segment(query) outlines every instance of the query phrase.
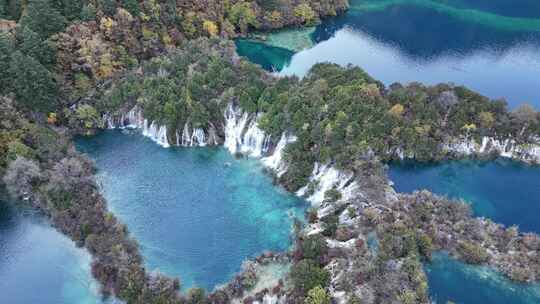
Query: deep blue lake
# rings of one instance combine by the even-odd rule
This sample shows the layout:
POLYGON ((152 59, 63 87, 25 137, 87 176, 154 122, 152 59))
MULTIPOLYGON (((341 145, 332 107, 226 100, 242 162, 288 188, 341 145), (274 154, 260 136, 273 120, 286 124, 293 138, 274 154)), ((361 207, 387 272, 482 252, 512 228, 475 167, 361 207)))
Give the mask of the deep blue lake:
MULTIPOLYGON (((484 216, 508 226, 517 224, 521 230, 540 233, 540 167, 531 166, 504 159, 492 161, 463 160, 431 164, 412 162, 390 163, 389 177, 395 183, 394 188, 399 192, 409 192, 425 189, 470 203, 476 216, 484 216)), ((514 284, 489 268, 467 265, 450 258, 440 252, 426 268, 428 276, 431 297, 439 303, 445 303, 449 300, 459 303, 540 303, 540 285, 514 284)))
POLYGON ((512 107, 525 102, 540 108, 540 12, 540 2, 533 0, 511 1, 507 0, 350 0, 351 8, 346 14, 335 18, 330 18, 310 31, 296 30, 269 35, 266 42, 243 40, 237 41, 238 53, 270 70, 279 71, 280 75, 304 75, 315 63, 328 61, 343 65, 352 64, 360 66, 375 78, 385 83, 418 81, 428 84, 448 82, 466 86, 492 98, 506 98, 512 107))
POLYGON ((55 230, 41 217, 30 211, 16 209, 1 201, 0 202, 0 302, 8 304, 25 304, 32 303, 55 304, 103 304, 99 295, 97 282, 92 279, 90 272, 90 255, 82 249, 77 248, 73 242, 63 235, 55 230))
POLYGON ((307 203, 273 184, 271 178, 264 173, 259 161, 252 159, 235 159, 225 148, 175 148, 165 149, 134 131, 107 131, 96 136, 78 140, 78 148, 96 161, 103 190, 111 211, 120 218, 140 244, 145 262, 151 270, 157 269, 166 274, 180 278, 182 287, 202 287, 208 290, 228 281, 240 268, 243 260, 259 255, 266 250, 283 251, 290 247, 293 217, 303 218, 307 203))
POLYGON ((471 204, 475 215, 487 217, 506 226, 517 225, 523 231, 540 233, 540 167, 527 165, 504 159, 499 159, 495 161, 482 161, 468 160, 445 162, 437 164, 427 164, 411 162, 396 163, 390 164, 389 177, 395 184, 395 189, 399 192, 411 192, 424 189, 453 198, 462 199, 471 204))

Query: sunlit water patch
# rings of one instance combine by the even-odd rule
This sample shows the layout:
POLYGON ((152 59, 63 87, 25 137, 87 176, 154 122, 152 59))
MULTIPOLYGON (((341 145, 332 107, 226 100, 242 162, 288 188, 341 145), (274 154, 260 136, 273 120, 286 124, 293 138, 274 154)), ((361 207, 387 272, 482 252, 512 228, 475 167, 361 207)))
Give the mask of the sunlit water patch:
POLYGON ((389 175, 391 180, 395 183, 395 189, 400 192, 411 192, 417 190, 425 189, 454 198, 461 199, 471 203, 475 214, 479 216, 484 216, 506 225, 518 225, 521 230, 540 233, 540 167, 527 165, 503 159, 488 162, 468 160, 447 162, 436 164, 425 164, 413 162, 394 163, 390 165, 389 175))
POLYGON ((66 237, 49 226, 44 219, 27 210, 16 210, 0 200, 0 302, 8 304, 26 304, 30 303, 55 304, 103 304, 97 282, 92 279, 90 271, 90 255, 82 249, 76 248, 74 243, 66 237))
MULTIPOLYGON (((312 32, 304 32, 316 45, 299 52, 290 47, 294 55, 284 52, 273 52, 274 46, 253 42, 249 45, 237 45, 239 53, 271 70, 279 70, 281 75, 294 75, 303 76, 315 64, 321 62, 333 62, 343 65, 352 64, 360 66, 377 79, 386 83, 419 81, 428 84, 448 82, 466 86, 492 98, 507 98, 511 106, 527 101, 540 108, 540 78, 536 76, 540 70, 540 1, 524 1, 517 4, 511 1, 457 0, 448 1, 420 0, 352 0, 350 10, 342 16, 327 19, 312 32), (267 46, 265 51, 254 52, 255 48, 262 49, 267 46)), ((277 45, 276 39, 270 44, 277 45)), ((285 49, 287 44, 280 44, 285 49)))
POLYGON ((451 258, 446 253, 434 253, 432 262, 425 267, 429 283, 429 287, 430 295, 437 304, 455 303, 460 304, 476 304, 480 303, 501 304, 531 304, 540 302, 540 285, 536 285, 515 283, 502 276, 502 275, 487 267, 468 265, 451 258))
POLYGON ((211 290, 217 285, 226 282, 238 271, 244 259, 256 256, 266 250, 281 251, 288 249, 291 244, 290 239, 294 217, 303 218, 306 206, 305 202, 282 189, 273 185, 270 177, 264 173, 258 161, 254 159, 236 159, 224 148, 176 148, 164 149, 134 131, 107 131, 97 136, 78 140, 79 149, 89 154, 97 163, 101 183, 111 211, 121 219, 140 244, 145 261, 150 269, 158 269, 168 275, 179 277, 183 287, 199 286, 211 290))

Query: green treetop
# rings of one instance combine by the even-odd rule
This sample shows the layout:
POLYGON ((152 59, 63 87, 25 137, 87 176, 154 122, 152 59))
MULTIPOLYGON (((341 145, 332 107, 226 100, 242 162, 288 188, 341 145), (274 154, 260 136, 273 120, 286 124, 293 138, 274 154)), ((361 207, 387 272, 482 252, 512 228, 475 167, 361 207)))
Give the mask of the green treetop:
POLYGON ((57 10, 46 0, 30 0, 25 14, 21 19, 21 25, 30 27, 29 28, 40 35, 43 40, 50 36, 63 30, 66 24, 66 20, 62 14, 57 10))
POLYGON ((52 74, 35 59, 16 50, 12 55, 8 73, 12 78, 10 88, 15 94, 20 105, 30 109, 44 112, 52 110, 54 107, 57 89, 54 79, 52 74))

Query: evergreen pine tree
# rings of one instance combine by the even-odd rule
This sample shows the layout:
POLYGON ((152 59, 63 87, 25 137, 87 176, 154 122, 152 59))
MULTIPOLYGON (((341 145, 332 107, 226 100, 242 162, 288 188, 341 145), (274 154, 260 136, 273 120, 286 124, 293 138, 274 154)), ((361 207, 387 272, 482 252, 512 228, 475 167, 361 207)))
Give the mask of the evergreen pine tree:
POLYGON ((67 20, 50 4, 48 0, 30 0, 25 15, 21 19, 21 26, 28 26, 30 29, 39 34, 42 39, 46 39, 52 35, 63 30, 67 20))
POLYGON ((122 5, 126 10, 130 12, 130 14, 134 16, 138 16, 140 13, 140 6, 138 0, 122 0, 122 5))
POLYGON ((41 40, 39 35, 27 27, 18 27, 16 34, 17 49, 21 51, 24 54, 32 57, 39 61, 41 64, 49 68, 53 67, 56 61, 56 51, 51 42, 41 40))
POLYGON ((0 18, 12 20, 18 20, 22 11, 22 0, 0 0, 0 18))
POLYGON ((0 32, 0 94, 5 94, 8 90, 10 76, 8 71, 13 50, 12 42, 11 41, 7 34, 0 32))
POLYGON ((115 0, 99 0, 99 7, 103 12, 104 13, 109 16, 113 16, 116 12, 116 7, 117 5, 115 0))
POLYGON ((83 21, 90 21, 95 20, 97 11, 94 5, 90 4, 88 4, 83 7, 80 14, 80 19, 83 21))
POLYGON ((53 75, 34 58, 26 55, 19 51, 17 51, 12 54, 8 72, 11 77, 11 83, 10 87, 15 95, 18 104, 29 109, 45 112, 50 111, 54 109, 57 90, 56 84, 53 75))
POLYGON ((77 19, 79 18, 85 1, 77 0, 61 0, 62 4, 61 12, 64 15, 66 19, 71 20, 77 19))
POLYGON ((7 11, 7 0, 0 0, 0 19, 8 19, 7 11))

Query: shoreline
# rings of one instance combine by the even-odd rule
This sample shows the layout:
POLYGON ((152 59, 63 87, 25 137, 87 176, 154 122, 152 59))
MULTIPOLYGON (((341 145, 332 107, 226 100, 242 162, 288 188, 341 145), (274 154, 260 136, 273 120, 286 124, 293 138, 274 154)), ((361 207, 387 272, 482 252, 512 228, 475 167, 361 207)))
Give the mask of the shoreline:
MULTIPOLYGON (((342 209, 345 205, 349 206, 354 205, 358 212, 360 210, 352 201, 357 199, 362 194, 357 185, 350 183, 351 178, 358 178, 347 174, 329 171, 326 168, 321 171, 316 168, 309 179, 322 181, 324 182, 318 184, 323 186, 318 190, 318 194, 313 194, 308 199, 317 210, 317 222, 309 224, 300 235, 304 234, 308 235, 322 232, 325 224, 323 219, 337 210, 342 209), (341 183, 351 188, 345 192, 350 194, 345 196, 337 202, 328 202, 324 203, 324 193, 334 186, 330 186, 341 183), (330 179, 329 183, 323 181, 330 179)), ((230 146, 224 145, 233 155, 237 153, 243 154, 246 157, 251 157, 259 159, 263 166, 266 166, 276 153, 280 155, 282 150, 286 145, 284 142, 285 135, 278 144, 274 144, 269 147, 256 144, 250 147, 239 147, 230 150, 230 146), (269 155, 263 151, 272 151, 273 153, 269 155), (239 152, 235 149, 244 150, 244 153, 239 152), (279 149, 275 148, 280 145, 279 149), (255 150, 258 147, 259 151, 255 150)), ((539 278, 523 280, 511 273, 511 262, 503 262, 505 254, 493 252, 489 254, 488 262, 483 261, 482 264, 486 265, 500 273, 512 281, 521 282, 540 281, 539 278)), ((419 195, 424 197, 423 201, 433 199, 440 201, 444 204, 463 204, 459 202, 448 200, 426 192, 416 192, 410 195, 398 193, 388 184, 386 197, 392 200, 410 200, 419 195)), ((351 250, 351 245, 354 245, 357 239, 350 239, 347 241, 337 241, 327 237, 326 241, 331 248, 342 248, 339 250, 351 250)), ((395 207, 390 206, 373 204, 368 202, 368 206, 364 205, 363 209, 369 209, 378 210, 379 214, 392 213, 395 207)), ((439 244, 438 250, 448 250, 452 253, 452 257, 463 262, 467 262, 463 255, 459 255, 457 247, 445 247, 439 244)), ((277 171, 272 171, 278 176, 286 171, 287 166, 282 163, 281 159, 273 162, 273 167, 266 167, 272 170, 276 168, 281 168, 277 171)), ((235 145, 253 141, 249 139, 250 134, 258 132, 241 130, 238 134, 242 134, 248 138, 234 140, 235 145)), ((148 137, 163 147, 168 147, 160 142, 159 136, 156 136, 152 133, 144 132, 144 126, 142 135, 148 137)), ((356 225, 353 220, 342 214, 340 214, 340 223, 348 225, 356 225)), ((475 222, 485 223, 483 218, 479 218, 469 215, 465 219, 475 222)), ((134 123, 127 118, 125 122, 124 126, 128 127, 141 126, 141 124, 134 123)), ((244 122, 240 124, 244 128, 256 128, 256 123, 244 122)), ((261 133, 262 139, 254 140, 260 143, 265 142, 264 133, 261 133)), ((305 195, 306 190, 302 190, 295 193, 300 196, 305 195)), ((522 234, 523 237, 538 236, 532 233, 522 234)), ((235 111, 237 117, 244 117, 241 111, 235 111)), ((128 115, 124 117, 142 117, 142 112, 141 115, 128 115)), ((200 146, 206 146, 205 142, 196 142, 200 146)), ((358 239, 367 239, 367 232, 363 238, 360 234, 358 239)), ((503 225, 496 224, 499 229, 504 229, 503 225)), ((485 230, 493 230, 489 224, 485 230)), ((182 146, 189 147, 194 145, 190 143, 182 146)), ((359 227, 362 231, 370 226, 359 227)), ((334 295, 340 296, 339 292, 335 291, 334 295)), ((256 121, 258 116, 251 118, 256 121)), ((343 191, 343 188, 339 187, 337 188, 343 191)), ((261 295, 257 298, 261 301, 261 295)), ((270 293, 269 296, 276 296, 270 293)), ((281 293, 281 297, 286 296, 281 293)), ((224 115, 227 117, 227 111, 224 115)), ((467 239, 462 236, 461 239, 467 239)), ((161 128, 154 128, 158 130, 161 128)))

